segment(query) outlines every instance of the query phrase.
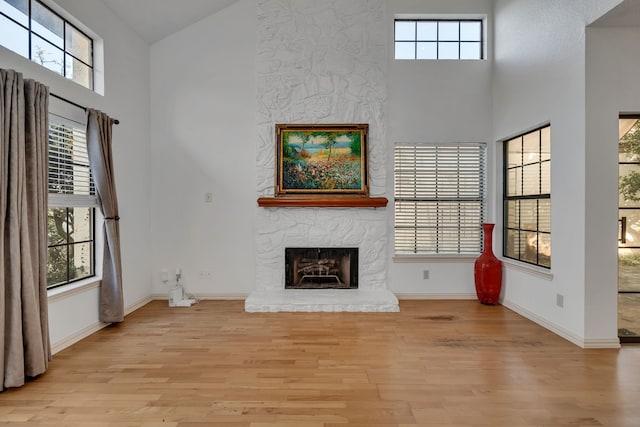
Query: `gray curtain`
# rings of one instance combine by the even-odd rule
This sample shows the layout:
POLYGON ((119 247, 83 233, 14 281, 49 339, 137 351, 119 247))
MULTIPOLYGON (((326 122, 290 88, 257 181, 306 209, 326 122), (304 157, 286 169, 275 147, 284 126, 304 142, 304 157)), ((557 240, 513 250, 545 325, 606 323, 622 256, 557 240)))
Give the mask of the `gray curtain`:
POLYGON ((0 69, 0 231, 2 242, 0 246, 0 333, 3 347, 0 351, 0 368, 3 388, 22 386, 27 378, 36 376, 45 372, 51 357, 48 324, 47 295, 47 219, 48 135, 48 88, 13 71, 0 69))
POLYGON ((124 308, 122 284, 122 277, 118 205, 116 193, 115 180, 112 156, 112 126, 115 120, 104 113, 93 109, 87 109, 87 147, 91 170, 94 179, 98 201, 101 211, 105 218, 104 225, 104 233, 105 239, 103 261, 103 270, 100 294, 100 304, 99 317, 101 321, 107 323, 122 322, 124 318, 124 308))

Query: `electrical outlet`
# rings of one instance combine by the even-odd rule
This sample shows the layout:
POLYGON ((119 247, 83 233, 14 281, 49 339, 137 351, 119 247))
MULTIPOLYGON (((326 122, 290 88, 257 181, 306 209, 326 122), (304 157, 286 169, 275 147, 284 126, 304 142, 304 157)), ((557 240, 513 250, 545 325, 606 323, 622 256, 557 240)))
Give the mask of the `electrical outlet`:
POLYGON ((160 280, 161 282, 166 284, 169 280, 169 275, 168 270, 164 269, 162 269, 159 273, 160 280))
POLYGON ((556 297, 556 305, 561 308, 565 307, 564 306, 564 296, 561 294, 557 294, 556 297))
POLYGON ((212 203, 213 201, 213 196, 211 192, 206 192, 205 195, 205 203, 212 203))
POLYGON ((200 270, 199 277, 200 279, 207 280, 211 279, 213 275, 212 271, 208 270, 202 270, 201 272, 200 270))
POLYGON ((429 270, 423 270, 423 279, 425 280, 429 279, 429 270))

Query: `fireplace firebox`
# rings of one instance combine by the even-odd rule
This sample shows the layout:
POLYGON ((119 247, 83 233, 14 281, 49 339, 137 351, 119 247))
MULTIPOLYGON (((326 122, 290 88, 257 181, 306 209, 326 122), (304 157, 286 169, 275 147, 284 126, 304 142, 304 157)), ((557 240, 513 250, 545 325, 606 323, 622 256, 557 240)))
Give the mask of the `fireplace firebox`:
POLYGON ((358 289, 358 248, 285 248, 285 289, 358 289))

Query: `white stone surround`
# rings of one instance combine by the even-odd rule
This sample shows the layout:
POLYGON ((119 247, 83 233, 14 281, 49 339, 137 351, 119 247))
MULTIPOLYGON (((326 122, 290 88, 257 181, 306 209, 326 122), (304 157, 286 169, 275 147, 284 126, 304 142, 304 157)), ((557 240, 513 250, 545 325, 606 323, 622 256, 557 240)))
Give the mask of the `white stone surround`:
POLYGON ((250 312, 380 312, 399 312, 398 299, 388 290, 371 291, 357 290, 313 290, 309 289, 299 290, 288 290, 277 291, 254 291, 245 301, 245 311, 250 312))
MULTIPOLYGON (((259 0, 258 5, 258 23, 257 88, 258 93, 257 198, 274 196, 275 151, 274 128, 275 123, 304 124, 327 123, 367 123, 369 127, 368 151, 370 196, 384 196, 386 181, 386 126, 383 108, 386 96, 386 32, 378 30, 385 25, 384 18, 385 2, 378 0, 321 0, 313 1, 279 0, 259 0)), ((256 208, 256 290, 245 300, 246 311, 398 311, 398 300, 387 288, 387 208, 256 208), (359 247, 359 290, 284 290, 284 252, 286 247, 359 247)))

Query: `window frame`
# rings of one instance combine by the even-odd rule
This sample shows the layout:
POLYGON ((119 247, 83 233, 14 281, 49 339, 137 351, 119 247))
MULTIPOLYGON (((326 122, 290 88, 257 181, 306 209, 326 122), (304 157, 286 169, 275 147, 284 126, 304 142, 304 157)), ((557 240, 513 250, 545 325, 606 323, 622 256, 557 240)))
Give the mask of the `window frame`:
POLYGON ((399 61, 480 61, 486 59, 486 19, 482 17, 468 17, 453 16, 449 17, 396 17, 394 20, 393 36, 394 54, 394 60, 399 61), (462 40, 460 26, 458 26, 458 36, 456 40, 441 40, 439 32, 440 31, 436 30, 436 39, 418 39, 417 23, 421 22, 435 22, 438 29, 441 22, 449 23, 456 22, 454 23, 476 22, 480 24, 480 29, 479 40, 462 40), (416 22, 414 38, 411 40, 397 40, 396 27, 396 22, 416 22), (478 58, 461 58, 461 43, 478 43, 480 49, 478 58), (440 58, 440 42, 454 43, 457 43, 458 51, 457 58, 440 58), (418 43, 435 43, 436 47, 436 58, 418 58, 418 43), (396 51, 397 43, 414 43, 414 53, 412 58, 396 58, 396 51))
MULTIPOLYGON (((482 252, 483 244, 481 224, 485 221, 487 213, 487 144, 483 142, 479 143, 458 142, 460 143, 397 143, 394 148, 394 219, 393 223, 394 231, 394 261, 407 261, 418 258, 428 258, 435 257, 441 259, 445 258, 462 259, 471 257, 475 258, 482 252), (444 197, 438 198, 424 196, 407 199, 407 196, 398 196, 398 157, 399 147, 410 150, 419 148, 437 151, 439 147, 448 149, 464 147, 478 148, 477 160, 479 165, 477 184, 479 193, 477 197, 465 196, 460 196, 460 182, 458 178, 461 174, 461 158, 458 154, 456 177, 457 183, 458 198, 444 197), (438 247, 434 250, 419 250, 419 248, 426 248, 429 244, 428 239, 424 237, 419 237, 418 229, 429 229, 418 225, 419 219, 416 205, 414 228, 399 226, 398 213, 398 204, 404 201, 419 203, 424 202, 426 207, 435 203, 437 212, 440 213, 438 203, 479 203, 478 208, 479 215, 476 219, 469 213, 466 218, 459 216, 455 226, 459 231, 461 219, 471 218, 477 227, 466 226, 466 230, 474 230, 475 235, 471 238, 464 238, 463 233, 459 232, 457 238, 458 250, 454 251, 438 247), (398 238, 398 229, 414 229, 414 251, 399 251, 398 238), (461 250, 470 246, 474 246, 472 250, 461 250)), ((438 225, 432 227, 439 239, 441 234, 446 233, 447 227, 452 224, 442 220, 438 225)), ((428 160, 423 160, 423 164, 427 165, 428 160)), ((431 158, 436 163, 437 159, 431 158)))
MULTIPOLYGON (((66 248, 66 280, 53 284, 47 283, 47 290, 50 290, 91 278, 96 277, 96 236, 95 232, 96 228, 96 208, 83 206, 58 206, 48 205, 48 212, 54 209, 64 209, 66 213, 68 222, 70 212, 73 208, 78 207, 88 208, 90 213, 90 232, 89 230, 90 239, 70 242, 68 241, 47 245, 47 252, 53 248, 66 248), (69 267, 70 248, 74 246, 78 246, 89 243, 90 249, 90 266, 89 274, 77 278, 71 277, 71 271, 69 267)), ((49 277, 46 278, 48 283, 49 277)))
POLYGON ((96 62, 96 41, 94 37, 81 29, 79 25, 75 24, 58 12, 44 1, 36 0, 27 0, 28 4, 27 26, 8 15, 0 11, 0 15, 22 29, 27 31, 28 42, 27 51, 27 57, 7 46, 4 47, 59 75, 93 91, 96 91, 96 72, 95 68, 96 62), (45 36, 32 28, 33 14, 33 4, 34 2, 54 15, 62 21, 62 48, 57 45, 45 36), (33 51, 33 40, 34 36, 43 40, 49 47, 62 53, 62 73, 59 73, 55 70, 39 62, 34 58, 33 51), (91 62, 88 63, 74 54, 68 45, 67 40, 67 27, 70 27, 86 38, 90 42, 88 56, 91 62), (88 87, 78 81, 73 79, 73 74, 68 75, 68 60, 74 61, 78 61, 88 69, 88 87))
MULTIPOLYGON (((69 242, 69 241, 51 244, 47 241, 47 252, 54 247, 67 247, 66 253, 67 257, 66 281, 49 285, 49 274, 47 274, 47 290, 53 290, 67 285, 97 277, 96 263, 97 249, 100 238, 97 232, 98 218, 98 204, 90 168, 86 168, 90 174, 89 182, 90 194, 72 194, 66 189, 61 192, 51 192, 51 182, 48 182, 48 218, 47 223, 49 227, 49 215, 52 209, 65 209, 66 214, 69 215, 69 211, 74 208, 88 208, 90 213, 89 240, 69 242), (90 257, 90 273, 77 278, 70 277, 69 260, 69 247, 76 245, 80 245, 90 243, 91 252, 90 257)), ((86 132, 86 120, 84 112, 72 105, 64 101, 51 99, 49 114, 49 133, 53 126, 65 126, 86 132)), ((52 169, 48 168, 49 179, 53 179, 52 169)), ((50 166, 52 153, 50 149, 48 161, 50 166)), ((49 271, 49 259, 46 265, 49 271)), ((86 148, 86 139, 83 147, 86 148)))
MULTIPOLYGON (((538 127, 503 140, 503 201, 502 254, 504 258, 544 269, 546 271, 550 271, 552 266, 551 260, 552 250, 548 258, 548 266, 541 261, 540 234, 547 235, 550 249, 552 248, 551 213, 552 209, 551 198, 551 164, 552 160, 551 151, 551 125, 548 123, 538 127), (538 164, 538 193, 524 194, 525 178, 522 173, 521 186, 521 194, 509 195, 510 190, 509 183, 509 171, 538 164), (508 245, 510 231, 519 233, 536 233, 536 239, 535 262, 523 258, 524 250, 519 247, 517 251, 518 257, 511 256, 508 245), (522 227, 522 210, 518 208, 517 217, 517 227, 509 227, 509 202, 516 201, 536 201, 535 223, 535 229, 522 227), (529 153, 524 151, 525 137, 538 133, 538 151, 534 154, 538 155, 538 161, 524 162, 524 156, 529 153), (540 202, 548 199, 549 209, 549 231, 541 231, 540 222, 540 202), (519 163, 511 167, 509 165, 509 143, 513 142, 520 139, 520 150, 521 158, 519 163), (548 128, 549 148, 548 159, 543 159, 542 143, 543 133, 548 128), (543 193, 543 163, 548 163, 548 179, 549 193, 543 193)), ((520 245, 523 238, 519 236, 518 241, 520 245)))

